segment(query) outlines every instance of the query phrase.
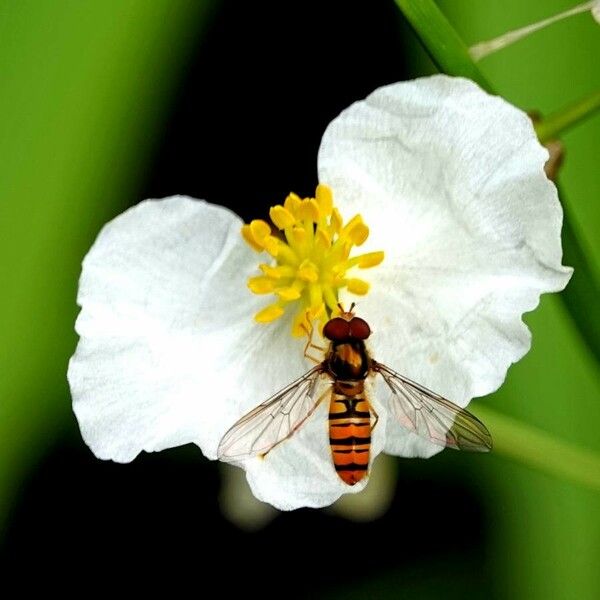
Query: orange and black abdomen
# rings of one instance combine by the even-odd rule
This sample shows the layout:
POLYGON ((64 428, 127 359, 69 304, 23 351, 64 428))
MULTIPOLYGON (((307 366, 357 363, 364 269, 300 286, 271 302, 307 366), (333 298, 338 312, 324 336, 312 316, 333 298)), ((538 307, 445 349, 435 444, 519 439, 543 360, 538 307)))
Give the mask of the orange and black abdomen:
POLYGON ((334 466, 340 478, 348 485, 354 485, 366 476, 368 472, 371 437, 371 416, 368 402, 364 393, 364 380, 342 382, 337 380, 334 384, 329 413, 329 434, 334 466))

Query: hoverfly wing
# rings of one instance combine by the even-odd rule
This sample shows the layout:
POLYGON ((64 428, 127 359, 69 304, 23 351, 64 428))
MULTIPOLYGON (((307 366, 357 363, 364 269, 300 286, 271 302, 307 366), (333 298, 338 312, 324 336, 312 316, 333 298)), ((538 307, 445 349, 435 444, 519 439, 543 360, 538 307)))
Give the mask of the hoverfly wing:
POLYGON ((218 459, 226 461, 233 461, 255 455, 264 455, 281 442, 292 436, 316 409, 327 393, 321 393, 325 366, 321 364, 316 366, 239 419, 224 435, 218 447, 218 459))
POLYGON ((486 452, 492 450, 492 438, 484 424, 472 414, 439 395, 401 375, 383 364, 373 361, 373 370, 381 374, 391 391, 390 408, 400 425, 433 443, 440 446, 463 450, 486 452))

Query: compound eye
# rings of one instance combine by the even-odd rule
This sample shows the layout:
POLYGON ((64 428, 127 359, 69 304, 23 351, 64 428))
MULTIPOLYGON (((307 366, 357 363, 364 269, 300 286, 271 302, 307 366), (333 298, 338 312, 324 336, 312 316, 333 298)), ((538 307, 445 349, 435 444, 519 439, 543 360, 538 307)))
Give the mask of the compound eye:
POLYGON ((350 337, 362 340, 366 339, 370 336, 371 332, 370 327, 366 321, 357 317, 353 317, 349 323, 350 337))
POLYGON ((350 336, 350 329, 349 322, 342 318, 336 317, 327 322, 323 330, 323 335, 328 339, 332 341, 340 341, 346 339, 350 336))

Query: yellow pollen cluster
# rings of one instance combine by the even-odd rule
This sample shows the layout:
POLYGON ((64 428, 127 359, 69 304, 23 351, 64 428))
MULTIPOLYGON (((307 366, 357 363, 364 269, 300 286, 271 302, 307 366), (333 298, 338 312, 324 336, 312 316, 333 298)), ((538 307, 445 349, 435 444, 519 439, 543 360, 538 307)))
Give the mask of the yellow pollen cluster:
POLYGON ((323 324, 333 314, 340 312, 337 305, 339 290, 344 287, 353 294, 364 295, 369 291, 369 284, 365 280, 347 277, 347 271, 355 266, 362 269, 380 265, 385 254, 381 251, 350 257, 353 246, 361 246, 369 236, 369 229, 358 214, 344 224, 338 210, 333 204, 332 192, 326 185, 318 184, 314 198, 302 199, 292 192, 286 199, 284 204, 271 207, 270 212, 271 225, 263 220, 254 220, 242 227, 242 236, 251 247, 258 252, 266 252, 275 260, 270 264, 260 264, 261 275, 249 278, 248 287, 255 294, 275 294, 276 300, 255 315, 255 320, 262 323, 271 322, 283 315, 288 305, 297 304, 299 308, 293 322, 292 335, 299 337, 307 334, 313 320, 317 319, 323 324))

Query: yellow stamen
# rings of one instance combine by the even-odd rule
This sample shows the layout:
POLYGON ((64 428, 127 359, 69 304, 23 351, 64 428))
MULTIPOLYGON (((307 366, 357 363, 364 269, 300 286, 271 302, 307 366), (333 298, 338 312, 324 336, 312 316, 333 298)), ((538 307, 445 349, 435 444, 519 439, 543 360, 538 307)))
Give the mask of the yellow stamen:
POLYGON ((241 231, 242 236, 244 239, 255 251, 260 252, 264 249, 262 245, 256 243, 252 234, 251 230, 250 225, 246 224, 242 226, 241 231))
POLYGON ((309 308, 312 315, 318 312, 323 304, 322 297, 322 287, 316 284, 311 284, 309 287, 309 308))
POLYGON ((262 243, 265 251, 266 251, 272 256, 276 258, 279 254, 281 244, 279 240, 273 236, 269 235, 263 238, 262 243))
POLYGON ((314 222, 318 222, 319 218, 319 206, 315 199, 304 199, 300 204, 297 210, 297 218, 300 220, 306 220, 314 222))
POLYGON ((364 224, 360 215, 357 215, 343 228, 342 235, 347 237, 356 245, 362 245, 368 237, 369 233, 368 227, 364 224))
POLYGON ((330 224, 330 230, 331 234, 339 234, 343 224, 343 220, 340 213, 335 206, 332 211, 331 219, 330 224))
POLYGON ((344 288, 357 295, 365 295, 369 289, 369 284, 361 279, 348 277, 348 271, 354 268, 369 268, 380 264, 384 257, 383 251, 371 252, 351 257, 352 249, 366 241, 369 231, 360 214, 356 215, 345 225, 339 211, 333 204, 333 194, 325 184, 319 184, 314 197, 302 199, 294 193, 288 195, 283 204, 271 207, 269 214, 274 227, 284 232, 285 240, 274 236, 270 224, 262 220, 255 220, 242 228, 242 236, 254 250, 267 252, 273 259, 272 264, 259 264, 262 275, 248 278, 248 287, 254 294, 275 294, 276 301, 255 315, 255 320, 261 323, 268 323, 282 316, 288 307, 296 304, 291 334, 298 337, 307 335, 312 323, 316 320, 321 329, 330 317, 338 314, 339 291, 344 288))
POLYGON ((318 229, 315 236, 315 244, 320 250, 324 251, 328 250, 331 246, 331 237, 326 231, 322 229, 318 229))
POLYGON ((364 254, 357 257, 358 261, 357 266, 362 269, 369 268, 379 265, 384 259, 384 251, 373 252, 364 254))
POLYGON ((256 294, 264 294, 273 292, 275 288, 275 281, 267 277, 262 276, 258 276, 249 278, 248 282, 248 286, 251 291, 256 294))
POLYGON ((346 283, 347 289, 352 293, 359 295, 365 295, 369 290, 369 284, 365 281, 357 278, 347 279, 346 283))
POLYGON ((295 221, 294 215, 284 207, 280 205, 272 206, 269 213, 272 221, 278 229, 282 230, 293 225, 295 221))
POLYGON ((283 265, 275 267, 263 263, 259 265, 260 270, 268 277, 275 279, 280 279, 283 277, 293 277, 295 272, 292 267, 283 265))
POLYGON ((289 240, 299 246, 303 245, 306 241, 308 236, 307 232, 305 228, 296 226, 291 229, 292 240, 289 240))
POLYGON ((292 335, 295 337, 300 337, 307 336, 310 331, 310 321, 306 310, 304 311, 300 310, 295 316, 292 325, 292 335))
POLYGON ((260 245, 263 245, 263 240, 271 234, 271 229, 268 223, 262 220, 256 219, 250 223, 250 231, 252 235, 255 242, 260 245))
POLYGON ((316 282, 319 277, 319 272, 317 267, 313 263, 308 260, 304 260, 300 265, 297 272, 297 277, 303 281, 312 282, 316 282))
POLYGON ((298 287, 294 286, 290 286, 288 287, 275 289, 275 293, 283 300, 288 302, 299 299, 301 295, 301 291, 298 287))
POLYGON ((273 321, 282 316, 285 310, 278 304, 274 304, 268 306, 257 313, 254 318, 257 322, 262 323, 268 323, 273 321))
POLYGON ((301 200, 295 193, 290 193, 286 198, 284 204, 284 208, 295 216, 296 212, 301 200))
POLYGON ((316 201, 319 207, 319 211, 322 217, 327 217, 331 215, 333 207, 333 196, 331 190, 327 185, 319 184, 316 189, 316 201))

